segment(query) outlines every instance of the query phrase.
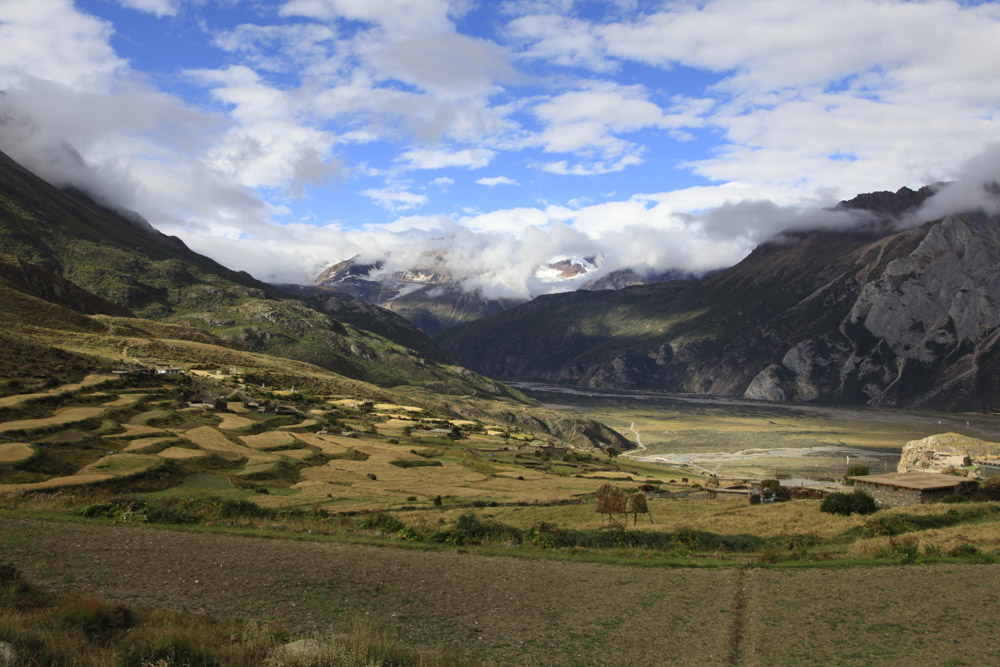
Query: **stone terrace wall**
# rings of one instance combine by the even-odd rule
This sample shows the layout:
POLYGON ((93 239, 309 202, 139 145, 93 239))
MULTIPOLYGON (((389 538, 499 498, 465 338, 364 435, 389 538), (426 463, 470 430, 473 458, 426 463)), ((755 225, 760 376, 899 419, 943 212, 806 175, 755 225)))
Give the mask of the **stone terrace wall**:
POLYGON ((878 484, 865 483, 859 480, 855 480, 855 489, 864 491, 873 497, 879 507, 894 507, 918 504, 922 502, 921 493, 917 490, 897 488, 878 484))

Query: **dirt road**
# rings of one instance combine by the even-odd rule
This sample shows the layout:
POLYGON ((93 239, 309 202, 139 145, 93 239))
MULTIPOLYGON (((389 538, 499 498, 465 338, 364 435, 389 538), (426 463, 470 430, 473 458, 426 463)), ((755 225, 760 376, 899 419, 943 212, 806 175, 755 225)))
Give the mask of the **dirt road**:
POLYGON ((403 642, 427 652, 446 650, 493 665, 588 665, 937 664, 983 664, 993 659, 1000 644, 990 637, 1000 594, 1000 566, 916 566, 842 570, 660 569, 477 556, 473 553, 405 550, 192 533, 119 526, 64 524, 22 519, 0 511, 0 562, 12 561, 37 583, 53 589, 88 591, 133 604, 190 610, 225 617, 278 621, 293 630, 347 630, 354 619, 369 618, 394 629, 403 642))

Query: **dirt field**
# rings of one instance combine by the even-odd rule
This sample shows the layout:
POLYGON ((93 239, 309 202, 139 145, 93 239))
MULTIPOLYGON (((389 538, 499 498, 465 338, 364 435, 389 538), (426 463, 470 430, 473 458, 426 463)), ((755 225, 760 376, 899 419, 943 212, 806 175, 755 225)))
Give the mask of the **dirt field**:
POLYGON ((831 570, 660 569, 477 556, 473 553, 407 550, 189 533, 118 526, 47 523, 0 513, 0 561, 14 561, 34 582, 54 589, 89 591, 134 604, 178 608, 229 617, 278 621, 296 631, 348 628, 353 620, 367 617, 396 630, 400 640, 431 653, 444 649, 490 664, 527 665, 679 664, 683 665, 990 664, 1000 646, 992 631, 1000 588, 1000 565, 880 567, 831 570))

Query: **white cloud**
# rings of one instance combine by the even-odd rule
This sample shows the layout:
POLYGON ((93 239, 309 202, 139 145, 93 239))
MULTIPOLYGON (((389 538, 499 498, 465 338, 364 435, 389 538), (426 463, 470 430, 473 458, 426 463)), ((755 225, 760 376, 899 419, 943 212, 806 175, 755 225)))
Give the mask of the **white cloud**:
POLYGON ((342 164, 331 155, 337 137, 331 132, 311 127, 303 118, 302 103, 290 94, 264 83, 254 71, 244 66, 234 66, 221 70, 201 70, 189 72, 191 76, 212 86, 212 96, 230 108, 230 115, 239 123, 223 133, 218 143, 206 156, 208 163, 249 187, 281 188, 299 197, 307 185, 323 183, 340 173, 342 164))
POLYGON ((482 168, 491 162, 496 153, 488 149, 465 149, 454 151, 443 149, 420 148, 407 150, 400 154, 398 160, 406 163, 406 168, 415 169, 431 170, 452 167, 461 167, 471 169, 482 168))
POLYGON ((368 22, 396 29, 403 29, 411 31, 446 29, 450 22, 448 18, 450 4, 445 0, 381 0, 374 2, 367 0, 289 0, 279 9, 282 16, 299 16, 329 21, 339 19, 368 22))
POLYGON ((113 31, 111 24, 75 10, 71 0, 0 0, 0 80, 0 90, 16 89, 32 79, 39 80, 80 92, 96 93, 109 90, 114 81, 114 76, 126 66, 125 61, 116 55, 108 42, 113 31))
POLYGON ((444 101, 454 101, 486 96, 499 91, 493 82, 498 79, 511 79, 515 77, 513 69, 507 64, 502 49, 491 42, 447 31, 439 33, 411 32, 382 34, 370 33, 357 41, 357 51, 380 79, 401 81, 416 86, 444 101))
POLYGON ((919 210, 912 215, 904 224, 915 225, 931 220, 935 220, 950 214, 961 211, 984 210, 994 215, 1000 213, 1000 200, 997 189, 1000 185, 1000 143, 989 145, 982 153, 965 162, 958 170, 955 180, 944 185, 932 196, 926 200, 919 210))
POLYGON ((493 187, 499 185, 518 185, 517 181, 506 176, 498 176, 494 177, 486 177, 478 179, 476 183, 484 186, 493 187))
MULTIPOLYGON (((960 161, 1000 135, 995 109, 1000 105, 1000 71, 992 65, 1000 59, 1000 7, 993 3, 798 0, 749 3, 739 0, 712 0, 696 3, 667 3, 657 10, 607 24, 546 14, 515 17, 508 25, 511 34, 525 41, 524 52, 559 63, 608 73, 620 62, 637 62, 664 70, 662 84, 669 93, 672 73, 680 66, 717 74, 718 81, 696 97, 676 96, 667 110, 673 117, 667 132, 678 141, 694 139, 692 128, 707 128, 720 133, 724 141, 714 154, 690 160, 686 166, 715 182, 746 181, 790 188, 804 196, 828 186, 844 197, 859 191, 923 183, 947 177, 960 161)), ((546 150, 571 152, 589 145, 607 161, 621 151, 636 155, 625 132, 635 131, 605 122, 601 114, 573 119, 562 110, 601 108, 566 96, 541 134, 546 150)), ((543 166, 549 172, 584 175, 609 170, 607 166, 556 160, 543 166)), ((655 114, 640 98, 623 107, 633 126, 650 127, 655 114)))
POLYGON ((360 193, 371 199, 379 205, 391 211, 404 211, 420 207, 427 203, 428 199, 426 195, 411 192, 401 185, 391 185, 384 188, 370 189, 365 190, 360 193))
POLYGON ((544 125, 544 129, 525 143, 541 146, 548 153, 573 153, 588 159, 572 165, 565 159, 540 164, 541 169, 554 174, 588 176, 619 171, 642 163, 643 146, 620 135, 632 135, 641 130, 673 130, 704 125, 698 114, 702 108, 696 104, 676 105, 679 112, 668 112, 650 100, 648 90, 642 85, 624 86, 610 81, 588 81, 577 90, 564 93, 538 103, 532 112, 544 125))
MULTIPOLYGON (((138 209, 159 226, 229 264, 267 276, 310 278, 309 270, 348 252, 391 250, 397 262, 435 248, 466 285, 488 286, 492 294, 532 294, 552 288, 533 279, 535 262, 601 253, 606 271, 618 266, 703 270, 731 263, 783 226, 842 224, 814 209, 860 192, 960 178, 928 203, 927 216, 977 200, 997 161, 988 156, 962 170, 961 161, 1000 138, 1000 8, 994 3, 800 0, 672 2, 648 5, 536 0, 506 3, 492 30, 473 32, 494 7, 480 2, 474 22, 455 22, 472 4, 442 0, 291 0, 279 6, 280 22, 258 2, 240 18, 258 20, 215 32, 203 0, 117 0, 122 4, 160 16, 201 21, 223 60, 170 81, 167 68, 149 76, 136 70, 110 46, 114 27, 62 0, 0 1, 0 86, 4 91, 0 148, 60 183, 83 184, 110 199, 138 209), (353 179, 348 187, 398 215, 393 222, 356 231, 344 226, 280 225, 274 220, 298 205, 289 200, 336 176, 353 179), (502 176, 479 178, 480 186, 526 182, 518 164, 551 174, 588 177, 577 191, 571 178, 555 180, 567 206, 533 207, 513 198, 507 210, 484 210, 471 183, 416 170, 484 168, 510 155, 502 176), (704 186, 636 195, 622 179, 599 177, 628 169, 649 184, 639 166, 668 164, 671 141, 688 141, 680 167, 706 180, 704 186), (434 211, 428 194, 450 188, 447 206, 470 212, 454 219, 434 211), (160 80, 186 94, 193 82, 208 94, 183 100, 152 88, 160 80), (614 189, 621 200, 591 204, 583 196, 614 189)), ((338 215, 317 210, 316 220, 338 215)))
POLYGON ((181 0, 117 0, 122 6, 154 14, 158 17, 169 16, 173 16, 177 14, 180 8, 181 0))
POLYGON ((599 28, 588 22, 559 14, 529 14, 512 19, 505 27, 509 36, 524 43, 525 47, 520 55, 527 58, 537 59, 568 67, 581 67, 598 72, 616 69, 617 63, 605 57, 605 47, 599 33, 599 28))
POLYGON ((300 72, 303 77, 316 77, 335 76, 348 67, 345 50, 338 44, 338 32, 330 26, 312 23, 296 23, 284 25, 266 25, 244 24, 216 34, 213 40, 214 45, 231 53, 238 54, 259 71, 278 72, 300 72))
POLYGON ((626 168, 639 165, 643 162, 641 155, 626 155, 616 160, 606 161, 601 160, 571 164, 564 160, 539 164, 537 167, 546 172, 559 175, 592 176, 622 171, 626 168))

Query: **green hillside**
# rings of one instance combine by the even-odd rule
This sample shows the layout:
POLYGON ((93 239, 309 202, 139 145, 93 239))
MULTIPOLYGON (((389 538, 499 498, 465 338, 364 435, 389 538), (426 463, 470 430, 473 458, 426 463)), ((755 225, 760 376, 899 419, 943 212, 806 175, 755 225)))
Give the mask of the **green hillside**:
POLYGON ((80 312, 128 315, 205 330, 242 349, 305 361, 353 378, 387 386, 433 383, 437 391, 467 395, 488 386, 488 395, 503 394, 505 390, 483 379, 471 383, 467 375, 452 371, 441 348, 406 321, 388 311, 334 297, 307 301, 285 293, 242 272, 235 272, 187 248, 179 239, 161 234, 134 215, 119 213, 99 204, 81 192, 54 188, 0 153, 0 254, 0 280, 10 287, 80 312))

